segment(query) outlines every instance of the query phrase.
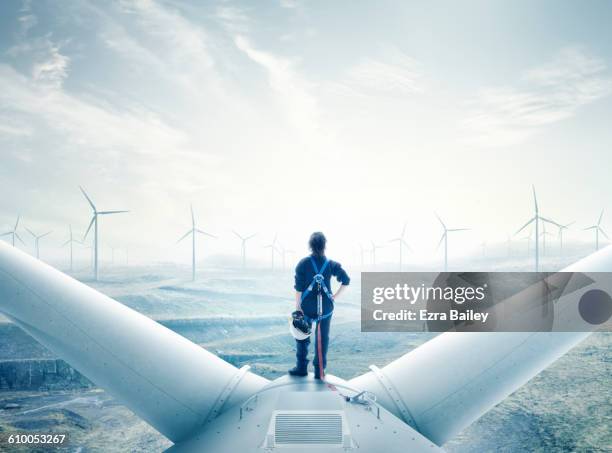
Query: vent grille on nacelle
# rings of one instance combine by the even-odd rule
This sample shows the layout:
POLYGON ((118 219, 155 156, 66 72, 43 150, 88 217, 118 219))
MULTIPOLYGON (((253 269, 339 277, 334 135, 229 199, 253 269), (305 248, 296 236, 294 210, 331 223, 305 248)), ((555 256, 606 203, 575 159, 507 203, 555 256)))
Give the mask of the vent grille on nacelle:
POLYGON ((275 418, 275 444, 280 445, 287 444, 291 445, 300 444, 343 444, 342 416, 340 414, 320 413, 278 413, 275 418))

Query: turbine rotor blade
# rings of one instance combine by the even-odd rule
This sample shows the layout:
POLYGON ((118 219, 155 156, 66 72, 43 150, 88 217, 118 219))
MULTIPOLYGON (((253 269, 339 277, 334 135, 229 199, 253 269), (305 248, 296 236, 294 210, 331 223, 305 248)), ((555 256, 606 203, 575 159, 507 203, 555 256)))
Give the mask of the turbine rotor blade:
POLYGON ((546 222, 554 225, 559 227, 563 226, 558 223, 554 221, 543 217, 538 217, 544 222, 546 222))
POLYGON ((537 218, 534 217, 531 219, 519 229, 516 231, 515 235, 517 235, 519 233, 530 224, 537 218))
POLYGON ((592 226, 582 229, 585 230, 597 229, 599 227, 596 225, 592 226))
POLYGON ((532 185, 532 188, 534 200, 535 210, 537 214, 538 211, 538 206, 536 194, 535 187, 536 186, 532 185))
POLYGON ((112 211, 102 211, 96 213, 98 214, 103 215, 112 214, 123 213, 127 213, 130 211, 126 210, 116 210, 112 211))
POLYGON ((196 229, 194 230, 201 234, 211 237, 216 239, 218 237, 211 234, 206 232, 199 229, 196 229))
POLYGON ((189 230, 188 232, 184 234, 181 238, 177 240, 177 244, 178 243, 188 236, 190 234, 194 231, 193 230, 189 230))
POLYGON ((20 215, 18 215, 13 231, 16 231, 17 230, 20 218, 20 215))
POLYGON ((195 218, 192 204, 190 204, 190 208, 192 221, 192 225, 195 229, 195 218))
POLYGON ((97 214, 94 213, 94 217, 93 215, 92 218, 88 227, 83 237, 83 240, 85 240, 93 224, 97 217, 97 214))
POLYGON ((608 239, 610 238, 608 236, 601 227, 598 227, 599 231, 608 239))
POLYGON ((25 243, 18 234, 18 233, 15 232, 14 234, 20 242, 24 245, 25 245, 25 243))
POLYGON ((257 233, 256 233, 254 234, 253 234, 249 236, 244 239, 246 241, 256 236, 257 233))
POLYGON ((95 213, 96 209, 96 208, 92 201, 87 194, 84 189, 80 186, 79 187, 80 189, 83 194, 87 200, 94 211, 95 213))
POLYGON ((37 237, 39 238, 36 239, 39 239, 48 235, 52 233, 52 231, 50 231, 48 232, 43 234, 37 237))
POLYGON ((36 238, 36 236, 29 228, 25 227, 26 230, 35 238, 36 238))
POLYGON ((605 209, 602 209, 599 219, 597 223, 598 227, 600 224, 603 216, 604 210, 605 209))
POLYGON ((244 241, 245 239, 239 234, 234 230, 232 230, 233 234, 237 236, 240 240, 244 241))
POLYGON ((5 233, 0 234, 0 236, 4 236, 12 234, 14 234, 14 231, 10 231, 5 233))
POLYGON ((444 223, 438 215, 438 214, 434 212, 435 215, 443 227, 445 231, 447 229, 445 224, 444 223))
POLYGON ((447 233, 446 234, 446 230, 441 237, 441 238, 438 244, 437 245, 436 250, 438 250, 447 233))
POLYGON ((470 229, 468 228, 460 228, 456 229, 448 229, 447 231, 451 232, 462 231, 466 231, 470 229))

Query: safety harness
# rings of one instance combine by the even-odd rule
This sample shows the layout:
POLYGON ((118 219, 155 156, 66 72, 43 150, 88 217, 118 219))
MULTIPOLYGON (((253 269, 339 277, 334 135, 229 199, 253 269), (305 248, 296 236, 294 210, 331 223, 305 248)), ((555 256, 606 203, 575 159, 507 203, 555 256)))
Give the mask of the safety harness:
POLYGON ((310 284, 302 294, 300 304, 301 305, 309 293, 317 286, 317 318, 310 318, 304 314, 305 319, 309 322, 315 322, 317 329, 317 349, 319 368, 319 374, 322 380, 324 378, 324 374, 321 332, 320 325, 320 321, 329 317, 332 315, 334 307, 334 301, 332 293, 325 284, 323 273, 329 265, 329 261, 326 257, 320 271, 315 260, 311 255, 310 260, 314 270, 315 274, 310 284), (324 292, 332 304, 332 310, 328 313, 324 315, 323 312, 322 296, 324 292))

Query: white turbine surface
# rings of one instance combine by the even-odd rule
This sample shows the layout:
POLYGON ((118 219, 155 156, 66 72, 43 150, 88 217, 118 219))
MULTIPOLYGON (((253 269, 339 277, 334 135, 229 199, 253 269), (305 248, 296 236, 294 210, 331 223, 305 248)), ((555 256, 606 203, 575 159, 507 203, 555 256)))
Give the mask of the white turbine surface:
MULTIPOLYGON (((373 392, 381 404, 438 445, 442 445, 587 337, 591 332, 451 332, 443 333, 381 369, 373 367, 373 371, 348 381, 356 388, 373 392)), ((611 294, 610 281, 598 281, 598 273, 612 271, 612 245, 583 259, 563 270, 565 272, 582 272, 594 280, 600 288, 611 294)), ((555 305, 557 316, 564 317, 577 316, 577 300, 592 287, 586 287, 560 298, 555 305)), ((592 329, 598 326, 588 326, 592 329)))
POLYGON ((190 207, 192 223, 192 228, 185 233, 182 237, 178 239, 177 243, 181 242, 184 239, 190 235, 192 236, 192 281, 195 281, 196 269, 196 233, 211 237, 216 239, 216 236, 201 230, 196 227, 195 217, 192 205, 190 207))
POLYGON ((242 401, 264 386, 269 381, 245 370, 240 370, 160 324, 16 249, 5 244, 0 244, 0 310, 25 331, 65 360, 96 384, 103 387, 170 440, 178 442, 205 425, 224 409, 242 401))
POLYGON ((605 232, 601 227, 601 223, 604 212, 603 208, 599 217, 598 221, 595 225, 585 228, 585 230, 591 230, 591 229, 595 231, 595 250, 597 251, 599 248, 599 233, 601 233, 607 238, 608 238, 607 234, 605 232))
POLYGON ((439 214, 435 213, 436 216, 443 228, 443 233, 437 246, 437 250, 439 248, 442 242, 444 242, 444 271, 446 272, 448 268, 448 233, 452 232, 467 231, 470 229, 466 228, 454 228, 452 229, 448 228, 438 215, 439 214))
POLYGON ((96 207, 93 202, 82 187, 79 187, 82 193, 90 205, 93 211, 93 215, 88 227, 84 235, 83 240, 85 240, 93 224, 94 226, 94 279, 98 281, 98 216, 103 215, 108 215, 122 213, 126 213, 130 211, 124 210, 102 211, 98 211, 96 207))

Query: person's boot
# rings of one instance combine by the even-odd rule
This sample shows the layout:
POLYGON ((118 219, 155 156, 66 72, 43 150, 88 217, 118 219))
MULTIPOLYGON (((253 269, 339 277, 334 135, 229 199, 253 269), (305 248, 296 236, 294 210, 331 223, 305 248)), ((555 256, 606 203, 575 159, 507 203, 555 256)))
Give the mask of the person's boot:
POLYGON ((292 376, 300 377, 304 377, 308 375, 307 369, 296 366, 289 370, 288 369, 288 374, 292 376))

